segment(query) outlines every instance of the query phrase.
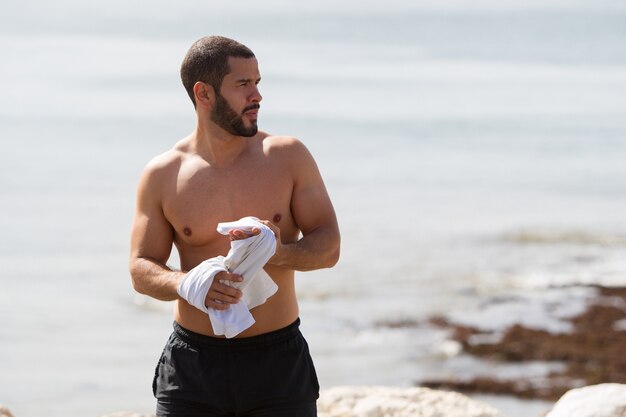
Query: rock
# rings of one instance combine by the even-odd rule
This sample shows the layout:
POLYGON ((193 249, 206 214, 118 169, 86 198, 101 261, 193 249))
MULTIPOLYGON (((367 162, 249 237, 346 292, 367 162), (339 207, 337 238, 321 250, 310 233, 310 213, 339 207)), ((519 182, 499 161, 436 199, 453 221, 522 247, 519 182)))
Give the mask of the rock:
POLYGON ((424 388, 402 388, 369 386, 359 387, 345 386, 332 388, 322 391, 318 403, 318 417, 505 417, 501 412, 486 404, 471 399, 459 393, 440 391, 424 388))
POLYGON ((0 405, 0 417, 13 417, 13 414, 9 411, 10 410, 1 404, 0 405))
POLYGON ((607 383, 570 390, 560 398, 546 417, 626 417, 626 384, 607 383))

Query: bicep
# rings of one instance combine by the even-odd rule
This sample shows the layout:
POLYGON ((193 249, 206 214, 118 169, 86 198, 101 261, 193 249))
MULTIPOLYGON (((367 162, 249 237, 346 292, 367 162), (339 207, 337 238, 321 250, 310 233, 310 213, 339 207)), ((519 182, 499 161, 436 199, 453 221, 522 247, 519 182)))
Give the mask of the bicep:
POLYGON ((160 188, 153 177, 149 173, 145 173, 142 177, 138 186, 137 195, 136 207, 131 230, 131 260, 139 258, 148 258, 164 264, 169 257, 171 250, 173 239, 173 231, 163 212, 158 192, 160 188))
POLYGON ((296 159, 298 162, 294 178, 294 185, 291 206, 292 213, 296 223, 304 235, 320 228, 325 228, 338 234, 337 222, 335 212, 326 188, 316 163, 311 155, 302 144, 296 159))

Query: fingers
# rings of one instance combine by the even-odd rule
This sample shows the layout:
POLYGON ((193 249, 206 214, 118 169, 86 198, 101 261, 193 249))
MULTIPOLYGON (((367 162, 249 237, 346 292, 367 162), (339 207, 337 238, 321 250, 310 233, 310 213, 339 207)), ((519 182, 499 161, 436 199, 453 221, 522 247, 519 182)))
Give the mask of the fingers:
MULTIPOLYGON (((228 233, 231 241, 237 240, 241 240, 246 239, 259 234, 261 229, 255 227, 250 230, 234 229, 229 231, 228 233)), ((280 236, 280 229, 275 225, 269 221, 265 220, 260 220, 260 222, 271 229, 274 234, 277 238, 280 236)))
POLYGON ((260 229, 255 227, 254 229, 248 230, 234 229, 229 231, 229 236, 231 240, 242 240, 259 234, 260 233, 260 229))
POLYGON ((266 220, 260 220, 261 223, 270 228, 276 237, 279 237, 280 235, 280 229, 275 225, 271 222, 266 220))
POLYGON ((229 308, 231 304, 235 304, 239 302, 243 294, 240 290, 225 283, 226 281, 237 282, 244 281, 242 276, 225 272, 219 272, 215 277, 205 299, 205 305, 210 308, 213 308, 217 310, 225 310, 229 308))

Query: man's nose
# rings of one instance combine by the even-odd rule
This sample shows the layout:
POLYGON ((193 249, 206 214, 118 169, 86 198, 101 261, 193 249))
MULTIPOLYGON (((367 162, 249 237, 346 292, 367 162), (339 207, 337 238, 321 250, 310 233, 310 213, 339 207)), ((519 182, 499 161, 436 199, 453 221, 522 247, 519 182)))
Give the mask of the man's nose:
POLYGON ((262 101, 262 95, 261 95, 259 90, 258 87, 255 86, 253 91, 250 97, 250 100, 257 103, 261 101, 262 101))

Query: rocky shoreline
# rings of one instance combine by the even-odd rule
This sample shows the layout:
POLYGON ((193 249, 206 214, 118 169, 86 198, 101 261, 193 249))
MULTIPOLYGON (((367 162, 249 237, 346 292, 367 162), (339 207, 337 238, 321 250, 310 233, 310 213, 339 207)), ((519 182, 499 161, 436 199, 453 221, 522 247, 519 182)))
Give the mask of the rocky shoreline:
MULTIPOLYGON (((318 417, 325 417, 506 417, 503 413, 489 405, 454 392, 440 391, 421 387, 405 388, 378 386, 344 386, 323 390, 318 401, 318 417)), ((547 413, 543 413, 540 417, 626 417, 626 384, 601 384, 568 391, 547 413)), ((116 412, 101 417, 154 417, 154 415, 125 412, 116 412)), ((13 417, 9 410, 0 405, 0 417, 13 417)))
POLYGON ((506 394, 526 399, 540 399, 554 401, 573 388, 610 382, 626 384, 626 355, 624 351, 626 344, 626 287, 611 287, 589 286, 597 290, 597 294, 582 313, 567 319, 571 324, 572 332, 554 333, 517 324, 509 327, 499 338, 475 327, 457 324, 443 317, 435 317, 430 320, 430 324, 449 330, 453 340, 460 344, 464 353, 491 363, 511 363, 522 364, 533 361, 557 362, 564 365, 560 370, 538 377, 507 379, 484 376, 467 379, 453 379, 417 381, 417 385, 438 389, 445 389, 468 393, 506 394))
MULTIPOLYGON (((523 366, 538 362, 559 364, 556 370, 537 376, 519 376, 507 379, 496 376, 469 377, 460 374, 453 379, 416 381, 416 388, 372 387, 335 387, 322 392, 318 405, 320 417, 421 417, 442 416, 503 417, 502 413, 486 404, 471 399, 461 394, 493 394, 510 395, 525 399, 559 400, 545 417, 626 417, 626 307, 626 287, 584 286, 595 294, 587 300, 582 312, 561 319, 567 322, 569 331, 551 331, 518 324, 493 332, 465 324, 459 324, 446 317, 432 317, 427 324, 447 330, 450 338, 460 347, 459 355, 467 355, 484 361, 487 369, 496 364, 517 364, 523 366)), ((380 324, 391 327, 422 326, 426 323, 401 321, 380 324)), ((103 417, 154 417, 146 414, 119 412, 103 417)), ((14 417, 8 409, 0 405, 0 417, 14 417)))

